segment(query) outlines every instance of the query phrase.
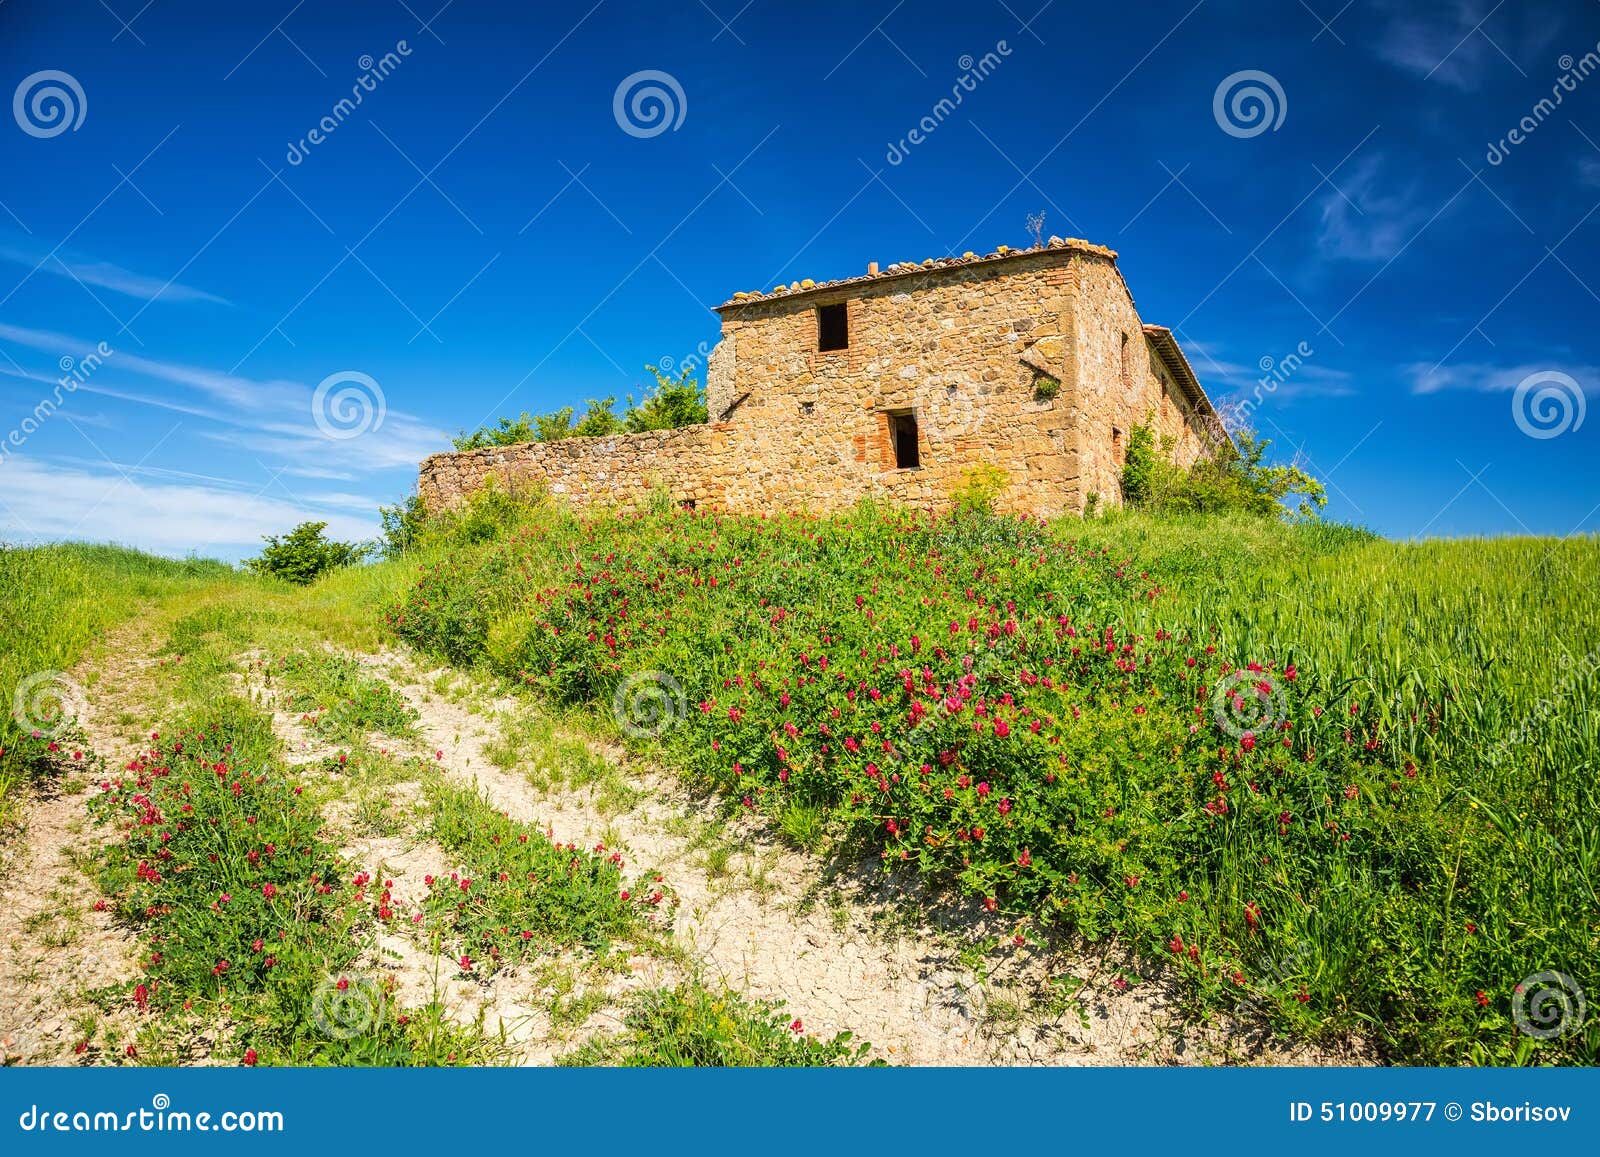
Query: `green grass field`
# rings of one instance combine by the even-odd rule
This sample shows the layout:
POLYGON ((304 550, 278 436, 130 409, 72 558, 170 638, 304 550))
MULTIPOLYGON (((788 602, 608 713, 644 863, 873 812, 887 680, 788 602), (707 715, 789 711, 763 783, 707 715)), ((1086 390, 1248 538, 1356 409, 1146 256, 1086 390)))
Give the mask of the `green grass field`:
MULTIPOLYGON (((209 563, 172 563, 106 547, 0 550, 1 816, 58 759, 12 717, 16 688, 51 687, 120 620, 153 614, 167 629, 284 656, 308 635, 367 650, 396 642, 530 689, 551 704, 617 719, 638 748, 769 820, 801 846, 851 849, 1006 916, 1025 937, 1117 937, 1153 968, 1178 969, 1198 1010, 1247 1011, 1303 1037, 1355 1030, 1399 1063, 1592 1063, 1600 1053, 1600 1027, 1546 1036, 1567 984, 1600 995, 1600 543, 1592 538, 1387 542, 1345 527, 1232 518, 1157 519, 1133 515, 1042 524, 979 517, 935 522, 870 506, 836 519, 744 519, 688 514, 588 518, 500 501, 469 510, 407 558, 343 571, 301 590, 209 563)), ((638 1031, 700 995, 641 1009, 638 1031)), ((303 670, 309 696, 341 672, 303 670)), ((685 1041, 682 1056, 717 1053, 685 1041)))

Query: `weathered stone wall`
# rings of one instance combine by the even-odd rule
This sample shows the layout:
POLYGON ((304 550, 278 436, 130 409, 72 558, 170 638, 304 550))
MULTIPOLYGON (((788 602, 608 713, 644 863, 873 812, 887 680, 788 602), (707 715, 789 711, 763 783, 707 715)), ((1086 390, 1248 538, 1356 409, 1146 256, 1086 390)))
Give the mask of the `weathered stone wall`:
POLYGON ((1070 490, 1064 468, 1067 400, 1034 401, 1036 371, 1020 359, 1042 337, 1057 337, 1071 310, 1066 254, 1049 252, 1031 260, 976 266, 749 304, 726 314, 723 343, 732 346, 739 402, 729 419, 732 437, 776 468, 775 486, 735 485, 738 498, 750 505, 807 503, 814 508, 837 508, 874 494, 917 505, 944 506, 968 469, 990 463, 1006 471, 1010 482, 1005 505, 1049 514, 1069 508, 1070 490), (897 470, 889 435, 889 416, 902 411, 916 415, 920 468, 897 470), (839 352, 817 352, 817 307, 843 301, 848 311, 849 347, 839 352))
POLYGON ((580 438, 432 455, 421 464, 418 493, 429 510, 449 509, 491 478, 508 491, 539 484, 576 505, 603 504, 629 508, 642 503, 656 485, 667 487, 677 502, 722 506, 723 493, 717 482, 722 472, 717 466, 727 431, 719 424, 709 424, 672 430, 594 438, 580 438))
POLYGON ((422 464, 420 493, 430 509, 452 506, 492 475, 509 487, 536 481, 577 504, 634 505, 663 484, 680 503, 746 512, 805 507, 819 511, 842 509, 869 495, 942 510, 973 467, 997 465, 1008 478, 1001 507, 1047 516, 1081 510, 1090 491, 1111 505, 1120 502, 1120 457, 1132 426, 1149 418, 1175 439, 1183 462, 1201 452, 1200 422, 1152 348, 1110 251, 1083 244, 1054 242, 1052 248, 925 269, 893 266, 888 274, 805 291, 748 296, 723 306, 723 334, 706 367, 710 424, 671 431, 544 443, 435 455, 422 464), (818 307, 837 303, 848 311, 848 348, 820 353, 818 307), (897 464, 890 423, 902 413, 915 416, 919 464, 913 469, 897 464))
POLYGON ((1110 261, 1085 255, 1076 265, 1079 308, 1077 333, 1078 365, 1073 421, 1082 498, 1095 493, 1103 506, 1121 504, 1120 474, 1130 433, 1134 425, 1151 424, 1159 440, 1171 439, 1170 456, 1185 468, 1208 450, 1205 421, 1179 387, 1145 335, 1142 321, 1118 268, 1110 261))

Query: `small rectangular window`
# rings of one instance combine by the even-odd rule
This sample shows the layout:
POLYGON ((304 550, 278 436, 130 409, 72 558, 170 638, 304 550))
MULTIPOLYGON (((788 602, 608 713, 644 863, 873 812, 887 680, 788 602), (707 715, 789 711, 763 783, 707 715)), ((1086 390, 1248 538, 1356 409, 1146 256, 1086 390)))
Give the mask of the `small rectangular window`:
POLYGON ((1116 464, 1122 464, 1124 459, 1123 454, 1123 430, 1114 426, 1112 429, 1112 449, 1113 459, 1116 464))
POLYGON ((843 302, 819 306, 817 312, 818 336, 818 349, 822 352, 843 350, 848 348, 848 323, 847 304, 843 302))
POLYGON ((895 468, 900 469, 912 469, 920 467, 917 423, 914 414, 908 412, 888 415, 889 433, 895 468))

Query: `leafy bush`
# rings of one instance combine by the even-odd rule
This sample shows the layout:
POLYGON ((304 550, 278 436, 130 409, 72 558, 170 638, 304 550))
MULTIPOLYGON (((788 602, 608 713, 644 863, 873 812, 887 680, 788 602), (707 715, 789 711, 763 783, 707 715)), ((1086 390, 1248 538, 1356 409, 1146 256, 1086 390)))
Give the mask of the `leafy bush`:
POLYGON ((309 521, 299 525, 285 536, 266 536, 264 540, 267 545, 258 558, 246 560, 245 566, 253 572, 278 578, 297 585, 308 585, 329 571, 359 563, 368 553, 368 547, 331 540, 325 536, 327 522, 309 521))
POLYGON ((398 558, 420 546, 428 520, 428 514, 419 494, 413 492, 393 506, 379 506, 379 512, 382 529, 382 538, 379 549, 385 558, 398 558))
POLYGON ((967 514, 993 514, 997 500, 1003 494, 1008 482, 1008 475, 1002 468, 988 464, 968 469, 962 476, 960 485, 952 495, 953 504, 956 511, 967 514))
POLYGON ((624 417, 624 425, 628 432, 670 429, 707 422, 709 418, 705 393, 686 368, 677 379, 672 379, 655 366, 646 366, 656 382, 637 404, 629 395, 629 408, 624 417))
POLYGON ((1222 442, 1210 457, 1201 459, 1186 471, 1169 461, 1170 439, 1158 444, 1154 430, 1146 423, 1131 429, 1121 479, 1124 502, 1133 507, 1161 513, 1223 513, 1234 510, 1265 517, 1280 517, 1290 513, 1312 518, 1326 503, 1325 490, 1321 483, 1294 465, 1268 465, 1265 459, 1270 442, 1243 430, 1222 442), (1299 499, 1292 510, 1287 503, 1298 495, 1299 499))
POLYGON ((669 989, 649 990, 636 997, 624 1020, 624 1033, 595 1038, 576 1051, 557 1060, 562 1066, 678 1067, 813 1067, 861 1064, 871 1044, 854 1044, 850 1031, 825 1039, 807 1035, 802 1020, 788 1018, 779 1002, 749 1000, 730 990, 713 991, 694 981, 669 989))
POLYGON ((627 410, 620 417, 614 413, 615 397, 588 400, 586 413, 574 423, 574 409, 570 405, 543 415, 531 415, 525 411, 516 419, 501 417, 494 427, 485 426, 469 434, 463 431, 451 440, 456 450, 559 440, 570 437, 589 437, 677 428, 709 421, 705 393, 686 368, 675 380, 655 366, 646 366, 655 381, 637 403, 629 394, 627 410))

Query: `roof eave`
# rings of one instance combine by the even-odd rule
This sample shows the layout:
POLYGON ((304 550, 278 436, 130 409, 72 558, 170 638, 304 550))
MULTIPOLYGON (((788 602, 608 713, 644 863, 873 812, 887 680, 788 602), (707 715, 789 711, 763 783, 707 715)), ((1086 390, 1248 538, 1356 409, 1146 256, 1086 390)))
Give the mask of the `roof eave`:
POLYGON ((756 292, 729 300, 713 308, 715 312, 722 313, 755 305, 841 291, 852 291, 859 288, 919 276, 928 276, 968 268, 998 264, 1049 254, 1087 253, 1116 262, 1117 254, 1114 250, 1079 239, 1051 238, 1048 243, 1023 249, 1009 249, 988 254, 934 259, 921 263, 910 262, 893 265, 882 271, 796 288, 781 287, 773 292, 756 292))

